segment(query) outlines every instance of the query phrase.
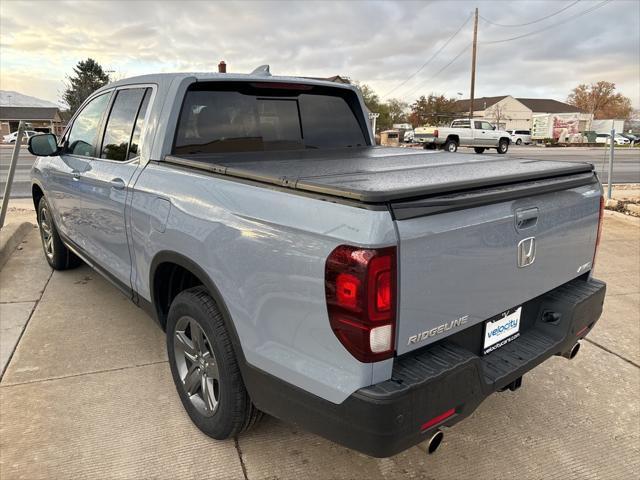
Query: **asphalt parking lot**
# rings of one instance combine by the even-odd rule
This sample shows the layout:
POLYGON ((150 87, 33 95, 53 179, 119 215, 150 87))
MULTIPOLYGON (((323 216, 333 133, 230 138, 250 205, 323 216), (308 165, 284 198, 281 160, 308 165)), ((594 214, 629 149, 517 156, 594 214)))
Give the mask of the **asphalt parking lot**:
POLYGON ((163 333, 143 312, 87 266, 64 272, 52 272, 43 258, 37 229, 31 230, 0 272, 0 315, 3 319, 3 341, 10 332, 20 338, 0 383, 0 479, 78 478, 111 479, 168 478, 290 479, 365 478, 489 479, 516 477, 522 479, 558 478, 637 479, 640 464, 640 221, 607 211, 596 276, 609 282, 604 314, 573 362, 556 356, 526 375, 521 390, 490 396, 471 417, 446 432, 443 444, 434 456, 426 456, 424 443, 390 459, 372 459, 270 417, 236 440, 217 442, 203 435, 189 420, 174 389, 165 353, 163 333))

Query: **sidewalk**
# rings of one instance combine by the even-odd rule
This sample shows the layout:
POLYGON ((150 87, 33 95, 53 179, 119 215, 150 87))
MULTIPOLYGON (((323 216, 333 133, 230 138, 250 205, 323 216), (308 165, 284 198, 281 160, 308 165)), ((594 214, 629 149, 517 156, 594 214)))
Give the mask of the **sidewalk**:
POLYGON ((270 417, 236 440, 217 442, 203 435, 191 424, 175 392, 167 362, 163 332, 144 313, 95 272, 85 266, 67 272, 52 272, 43 258, 37 230, 31 231, 0 272, 0 313, 2 320, 27 317, 28 323, 0 383, 0 476, 1 480, 51 478, 157 478, 290 479, 367 478, 491 479, 516 477, 520 479, 561 478, 635 478, 640 470, 640 297, 640 220, 606 211, 603 239, 597 261, 596 276, 609 282, 604 314, 573 362, 556 356, 526 375, 521 390, 492 395, 472 416, 448 431, 437 454, 428 457, 422 444, 390 459, 372 459, 270 417))

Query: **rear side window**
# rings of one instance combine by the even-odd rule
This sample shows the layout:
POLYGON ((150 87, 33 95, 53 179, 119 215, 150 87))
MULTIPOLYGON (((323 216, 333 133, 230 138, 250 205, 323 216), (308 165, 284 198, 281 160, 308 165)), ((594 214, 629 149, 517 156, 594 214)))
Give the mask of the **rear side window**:
POLYGON ((106 125, 101 155, 102 158, 119 161, 123 161, 128 159, 129 149, 136 121, 141 104, 145 95, 146 89, 142 88, 132 88, 119 90, 112 106, 106 125))
POLYGON ((152 92, 151 88, 147 88, 141 105, 139 110, 138 115, 132 136, 128 155, 128 159, 134 158, 140 154, 140 139, 147 113, 150 97, 152 92))
POLYGON ((102 117, 107 107, 111 93, 105 93, 91 100, 76 117, 71 128, 65 148, 65 152, 71 154, 92 157, 96 155, 97 146, 99 135, 98 135, 102 117))
POLYGON ((224 82, 216 84, 198 84, 186 93, 175 138, 174 153, 183 154, 333 148, 367 146, 364 120, 355 113, 361 111, 354 92, 337 88, 292 84, 224 82))
POLYGON ((470 124, 469 121, 454 121, 451 126, 453 128, 470 128, 470 124))

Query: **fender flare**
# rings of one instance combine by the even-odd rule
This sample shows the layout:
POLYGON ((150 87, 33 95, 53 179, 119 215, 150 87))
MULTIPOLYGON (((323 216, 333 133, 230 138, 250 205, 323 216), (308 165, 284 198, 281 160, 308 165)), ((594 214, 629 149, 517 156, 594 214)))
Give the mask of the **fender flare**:
MULTIPOLYGON (((163 250, 155 254, 150 266, 149 281, 149 285, 151 300, 151 309, 155 319, 165 331, 166 327, 166 319, 162 318, 155 296, 156 294, 156 288, 154 281, 157 269, 162 263, 172 263, 178 265, 192 273, 205 287, 215 302, 222 315, 225 326, 231 337, 233 347, 242 373, 244 373, 246 361, 239 337, 228 308, 219 290, 216 285, 205 271, 197 264, 187 257, 174 251, 163 250)), ((140 295, 140 302, 145 301, 140 295)))

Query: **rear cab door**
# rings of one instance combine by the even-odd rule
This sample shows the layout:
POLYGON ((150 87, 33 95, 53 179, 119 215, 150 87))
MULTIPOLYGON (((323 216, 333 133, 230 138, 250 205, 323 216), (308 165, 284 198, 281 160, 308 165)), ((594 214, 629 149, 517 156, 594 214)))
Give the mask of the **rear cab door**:
POLYGON ((81 188, 82 220, 80 229, 84 242, 83 249, 119 286, 130 287, 131 261, 126 224, 126 205, 136 171, 140 166, 140 142, 150 101, 154 91, 152 85, 131 85, 122 87, 114 91, 101 131, 100 141, 96 155, 89 161, 89 167, 80 178, 81 188))
POLYGON ((454 120, 451 125, 451 128, 456 130, 451 133, 454 133, 459 137, 460 141, 460 145, 469 145, 473 143, 474 132, 471 128, 470 121, 468 120, 454 120))

